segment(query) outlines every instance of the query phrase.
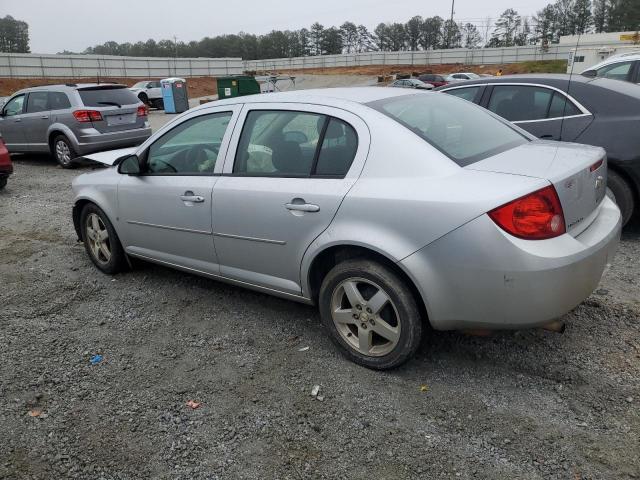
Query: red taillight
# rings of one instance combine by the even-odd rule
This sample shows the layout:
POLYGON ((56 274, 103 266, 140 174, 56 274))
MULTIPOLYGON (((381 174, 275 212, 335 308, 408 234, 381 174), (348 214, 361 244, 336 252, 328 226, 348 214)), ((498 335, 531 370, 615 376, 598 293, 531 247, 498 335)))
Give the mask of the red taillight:
POLYGON ((604 161, 605 160, 601 159, 590 167, 590 172, 594 172, 595 171, 603 165, 604 161))
POLYGON ((508 203, 489 212, 490 218, 505 231, 516 237, 529 240, 538 240, 554 238, 565 233, 566 229, 562 207, 555 188, 551 185, 508 203))
POLYGON ((102 121, 103 117, 99 111, 89 110, 77 110, 72 113, 78 122, 85 123, 95 121, 102 121))
POLYGON ((148 107, 144 105, 137 107, 137 116, 140 117, 147 116, 148 114, 148 107))

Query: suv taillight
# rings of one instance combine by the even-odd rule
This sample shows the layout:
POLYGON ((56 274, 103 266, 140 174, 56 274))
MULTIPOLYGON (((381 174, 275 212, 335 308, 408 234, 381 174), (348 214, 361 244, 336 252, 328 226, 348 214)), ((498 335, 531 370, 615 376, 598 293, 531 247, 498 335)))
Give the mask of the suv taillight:
POLYGON ((562 207, 555 188, 551 185, 494 209, 487 214, 501 228, 512 235, 522 239, 535 240, 550 239, 566 233, 566 227, 562 207))
POLYGON ((99 111, 89 110, 77 110, 72 113, 78 122, 85 123, 95 121, 102 121, 103 117, 99 111))
POLYGON ((137 116, 139 117, 143 117, 148 115, 148 107, 144 105, 137 107, 137 116))

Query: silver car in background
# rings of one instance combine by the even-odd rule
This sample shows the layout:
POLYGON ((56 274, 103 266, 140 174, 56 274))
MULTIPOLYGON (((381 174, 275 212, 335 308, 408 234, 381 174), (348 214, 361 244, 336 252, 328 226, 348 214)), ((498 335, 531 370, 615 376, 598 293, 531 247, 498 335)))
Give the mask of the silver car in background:
POLYGON ((73 222, 91 260, 102 271, 111 275, 128 267, 127 255, 316 306, 332 339, 351 360, 371 368, 383 369, 398 366, 415 354, 426 322, 437 330, 466 329, 512 329, 545 326, 581 303, 595 288, 617 248, 621 224, 619 208, 605 195, 607 159, 602 148, 542 141, 472 103, 447 95, 403 89, 357 88, 291 92, 241 97, 207 104, 179 116, 139 147, 88 156, 110 167, 75 178, 73 222))
POLYGON ((73 160, 77 156, 108 149, 139 145, 151 135, 151 129, 147 119, 148 110, 126 86, 115 84, 68 84, 34 87, 18 91, 7 99, 0 112, 0 131, 11 153, 51 153, 62 167, 66 168, 74 166, 73 160))

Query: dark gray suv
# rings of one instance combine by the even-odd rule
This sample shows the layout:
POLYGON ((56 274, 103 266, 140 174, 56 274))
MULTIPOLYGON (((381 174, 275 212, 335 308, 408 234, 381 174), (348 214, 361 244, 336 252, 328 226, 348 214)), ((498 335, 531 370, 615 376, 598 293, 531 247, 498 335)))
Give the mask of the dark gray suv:
POLYGON ((125 85, 113 84, 68 84, 28 88, 17 92, 7 99, 0 112, 0 132, 10 153, 51 153, 63 168, 72 167, 74 157, 98 151, 140 145, 152 134, 147 118, 148 110, 125 85))

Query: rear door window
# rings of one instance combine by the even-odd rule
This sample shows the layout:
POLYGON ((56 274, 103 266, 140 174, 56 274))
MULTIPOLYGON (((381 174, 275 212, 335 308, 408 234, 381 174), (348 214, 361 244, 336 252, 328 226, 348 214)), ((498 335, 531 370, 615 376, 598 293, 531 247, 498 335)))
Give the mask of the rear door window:
POLYGON ((512 122, 545 119, 547 115, 553 94, 553 90, 541 87, 516 85, 495 85, 487 108, 498 115, 512 122))
POLYGON ((32 113, 41 112, 49 110, 48 103, 48 92, 44 91, 35 92, 29 93, 27 100, 27 104, 26 113, 32 113))
POLYGON ((572 103, 566 96, 558 92, 554 92, 552 101, 549 110, 548 117, 549 119, 565 117, 579 115, 582 113, 577 106, 572 103))
POLYGON ((322 176, 337 176, 342 177, 347 173, 355 157, 358 144, 357 134, 353 128, 345 122, 335 118, 331 118, 325 132, 324 139, 318 157, 315 174, 322 176))
POLYGON ((480 86, 472 86, 474 87, 457 88, 445 91, 445 93, 473 102, 476 96, 482 87, 480 86))
POLYGON ((119 106, 137 104, 139 100, 131 91, 123 87, 109 88, 102 87, 98 88, 82 89, 78 91, 84 105, 90 107, 98 107, 119 106))
POLYGON ((61 92, 49 92, 49 106, 50 110, 60 110, 72 108, 70 102, 66 94, 61 92))

